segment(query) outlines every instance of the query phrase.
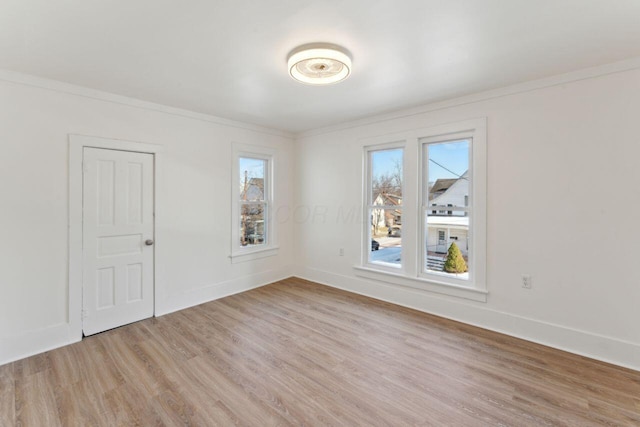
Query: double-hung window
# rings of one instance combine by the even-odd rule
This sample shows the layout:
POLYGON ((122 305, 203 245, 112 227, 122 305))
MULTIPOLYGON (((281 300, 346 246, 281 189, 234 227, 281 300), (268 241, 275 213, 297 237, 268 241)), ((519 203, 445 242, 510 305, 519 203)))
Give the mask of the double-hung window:
POLYGON ((403 204, 403 173, 404 147, 392 146, 385 148, 373 149, 368 152, 368 172, 366 193, 367 197, 368 235, 367 241, 371 240, 370 245, 372 250, 368 252, 368 262, 387 268, 402 268, 402 226, 403 204))
POLYGON ((232 178, 232 216, 233 220, 232 233, 232 261, 255 259, 275 254, 275 243, 274 224, 271 217, 273 198, 273 152, 267 148, 236 145, 234 149, 234 160, 232 178))
POLYGON ((268 160, 262 158, 246 157, 238 157, 240 175, 239 180, 240 184, 239 191, 240 217, 240 245, 243 247, 249 246, 249 247, 265 245, 268 237, 265 220, 268 207, 268 185, 265 187, 265 179, 268 169, 268 160))
POLYGON ((423 250, 421 256, 421 273, 426 277, 432 274, 435 279, 444 280, 450 283, 467 284, 472 273, 472 251, 469 244, 473 231, 473 207, 469 203, 473 188, 473 175, 470 164, 473 142, 472 134, 465 134, 429 137, 419 139, 422 158, 422 185, 421 198, 423 250))
POLYGON ((365 219, 363 264, 357 268, 360 275, 412 287, 481 301, 486 300, 485 266, 486 216, 486 118, 438 126, 365 141, 365 219))

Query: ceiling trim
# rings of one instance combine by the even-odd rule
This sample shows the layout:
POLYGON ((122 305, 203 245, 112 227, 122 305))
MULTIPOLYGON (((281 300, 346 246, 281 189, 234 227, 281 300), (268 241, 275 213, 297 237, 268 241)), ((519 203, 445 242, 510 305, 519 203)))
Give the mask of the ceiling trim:
POLYGON ((28 86, 81 97, 157 112, 241 129, 287 138, 293 138, 294 134, 286 131, 261 126, 219 117, 151 102, 76 85, 17 72, 0 69, 0 81, 28 86))
POLYGON ((369 116, 365 118, 297 133, 271 128, 164 105, 67 83, 12 71, 0 69, 0 81, 34 87, 61 93, 153 111, 167 114, 281 137, 298 139, 366 126, 371 124, 394 120, 460 106, 564 84, 632 70, 640 69, 640 56, 621 61, 562 74, 492 90, 422 105, 414 108, 402 109, 393 112, 369 116))
POLYGON ((450 108, 518 94, 578 81, 595 78, 606 75, 640 69, 640 56, 620 61, 570 72, 549 77, 516 84, 500 88, 437 102, 431 103, 408 109, 401 109, 393 112, 369 116, 361 119, 301 132, 294 134, 296 140, 309 137, 366 126, 372 124, 404 118, 450 108))

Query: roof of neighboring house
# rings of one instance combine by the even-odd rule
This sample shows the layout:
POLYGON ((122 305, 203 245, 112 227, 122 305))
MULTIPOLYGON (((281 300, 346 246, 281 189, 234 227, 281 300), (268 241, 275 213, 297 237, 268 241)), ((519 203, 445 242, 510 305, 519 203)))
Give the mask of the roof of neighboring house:
POLYGON ((374 205, 390 206, 399 205, 402 203, 402 197, 392 194, 385 193, 381 193, 374 199, 374 205))
POLYGON ((241 191, 241 200, 264 200, 264 179, 260 178, 250 178, 247 183, 245 188, 241 191))
POLYGON ((450 188, 458 179, 459 178, 452 178, 448 179, 440 179, 436 180, 430 190, 430 195, 440 192, 443 192, 450 188))
POLYGON ((248 185, 251 185, 256 186, 260 188, 263 188, 264 186, 264 179, 262 178, 250 178, 249 181, 248 185))
POLYGON ((468 229, 469 223, 469 216, 433 216, 429 215, 427 218, 427 222, 429 226, 447 226, 453 228, 463 228, 468 229))

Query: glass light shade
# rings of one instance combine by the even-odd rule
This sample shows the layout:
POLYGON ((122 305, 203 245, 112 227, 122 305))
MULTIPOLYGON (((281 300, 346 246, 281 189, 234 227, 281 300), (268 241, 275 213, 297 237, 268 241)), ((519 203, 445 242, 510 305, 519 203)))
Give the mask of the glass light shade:
POLYGON ((288 60, 288 66, 291 77, 300 82, 313 85, 322 85, 336 83, 345 79, 351 74, 351 60, 348 55, 338 50, 331 48, 312 48, 293 53, 288 60))

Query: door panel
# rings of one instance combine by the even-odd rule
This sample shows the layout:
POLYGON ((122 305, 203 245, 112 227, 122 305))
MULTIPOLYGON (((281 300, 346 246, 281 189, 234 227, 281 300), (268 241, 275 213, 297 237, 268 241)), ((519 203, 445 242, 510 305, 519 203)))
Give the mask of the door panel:
POLYGON ((154 245, 145 245, 145 241, 154 239, 153 196, 153 155, 122 151, 92 148, 84 148, 83 159, 83 330, 86 336, 149 317, 153 315, 153 278, 154 245))
POLYGON ((142 234, 137 234, 135 235, 108 236, 98 237, 97 240, 98 249, 96 254, 98 258, 131 254, 138 254, 142 252, 142 234))

